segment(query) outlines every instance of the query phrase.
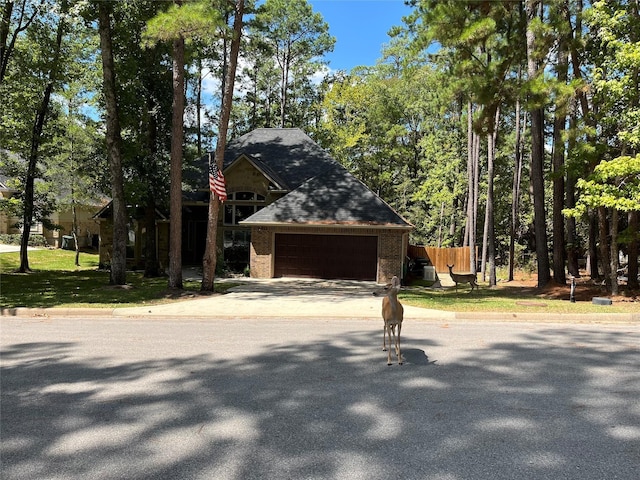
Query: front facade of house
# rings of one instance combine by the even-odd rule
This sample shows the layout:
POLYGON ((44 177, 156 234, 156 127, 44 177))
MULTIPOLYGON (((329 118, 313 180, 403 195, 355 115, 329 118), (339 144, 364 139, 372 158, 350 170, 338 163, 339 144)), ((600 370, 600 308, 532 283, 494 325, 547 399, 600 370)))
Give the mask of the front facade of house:
POLYGON ((239 213, 238 203, 225 202, 225 224, 221 227, 228 240, 232 236, 241 236, 250 246, 250 275, 257 278, 292 277, 368 280, 386 284, 394 274, 402 278, 404 261, 407 253, 409 233, 413 227, 331 157, 299 129, 258 129, 230 143, 225 156, 225 175, 229 192, 254 192, 261 202, 239 213), (227 216, 232 212, 236 213, 232 219, 227 216))
MULTIPOLYGON (((225 266, 232 271, 248 273, 254 278, 297 277, 368 280, 386 284, 393 275, 402 276, 412 226, 345 169, 299 129, 258 129, 229 142, 225 154, 224 173, 228 198, 221 206, 217 241, 225 266)), ((183 194, 182 236, 182 265, 201 265, 206 243, 209 193, 207 174, 208 158, 212 153, 200 159, 200 167, 193 178, 185 177, 185 181, 196 187, 183 194)), ((162 266, 168 265, 168 219, 158 217, 158 257, 162 266)), ((108 215, 102 215, 100 262, 109 260, 108 215)), ((139 251, 137 234, 133 232, 131 250, 139 251)))

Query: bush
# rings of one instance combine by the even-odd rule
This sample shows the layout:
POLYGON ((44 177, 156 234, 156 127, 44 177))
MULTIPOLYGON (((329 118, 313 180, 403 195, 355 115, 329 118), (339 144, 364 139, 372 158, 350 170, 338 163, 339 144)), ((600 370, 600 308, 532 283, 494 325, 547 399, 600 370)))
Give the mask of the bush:
MULTIPOLYGON (((11 245, 21 245, 21 234, 0 234, 0 244, 11 245)), ((47 247, 49 246, 46 239, 43 235, 30 235, 28 245, 31 247, 47 247)))

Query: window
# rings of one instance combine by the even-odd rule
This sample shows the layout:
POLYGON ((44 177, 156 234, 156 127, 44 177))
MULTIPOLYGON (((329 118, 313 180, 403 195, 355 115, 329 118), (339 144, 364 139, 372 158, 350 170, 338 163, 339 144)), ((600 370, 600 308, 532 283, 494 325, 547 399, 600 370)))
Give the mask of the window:
POLYGON ((135 258, 135 251, 136 233, 134 228, 135 226, 131 223, 127 223, 127 230, 126 253, 126 258, 131 259, 135 258))
POLYGON ((234 192, 229 195, 227 201, 244 201, 259 202, 264 203, 265 197, 262 195, 252 192, 234 192))
POLYGON ((227 200, 224 204, 224 217, 223 219, 224 225, 238 225, 239 222, 246 219, 262 208, 263 208, 265 200, 265 196, 250 192, 234 192, 229 195, 227 200))
POLYGON ((33 234, 43 234, 43 226, 42 222, 33 222, 30 228, 30 233, 33 234))
POLYGON ((240 273, 249 265, 250 249, 250 230, 226 230, 223 235, 224 245, 224 258, 226 266, 233 272, 240 273))

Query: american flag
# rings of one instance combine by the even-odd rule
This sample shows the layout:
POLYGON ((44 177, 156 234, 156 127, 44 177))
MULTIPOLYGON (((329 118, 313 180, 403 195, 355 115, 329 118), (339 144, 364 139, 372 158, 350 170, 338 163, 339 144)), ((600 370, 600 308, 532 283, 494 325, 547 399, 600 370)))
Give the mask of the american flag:
POLYGON ((224 202, 227 198, 225 183, 225 179, 221 171, 218 167, 215 161, 214 162, 210 154, 209 161, 209 181, 210 191, 217 194, 218 197, 221 202, 224 202))

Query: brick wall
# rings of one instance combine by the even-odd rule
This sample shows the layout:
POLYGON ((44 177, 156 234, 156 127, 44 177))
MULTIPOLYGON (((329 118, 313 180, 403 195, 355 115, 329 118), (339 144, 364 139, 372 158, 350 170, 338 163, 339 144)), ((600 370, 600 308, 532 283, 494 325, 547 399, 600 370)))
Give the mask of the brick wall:
POLYGON ((273 261, 273 230, 261 227, 252 227, 251 232, 250 261, 250 273, 252 278, 271 278, 273 269, 272 267, 273 261))
POLYGON ((379 233, 378 240, 379 249, 378 256, 378 270, 377 275, 378 279, 378 283, 388 283, 394 275, 403 278, 403 265, 406 255, 408 234, 394 230, 384 230, 379 233))

